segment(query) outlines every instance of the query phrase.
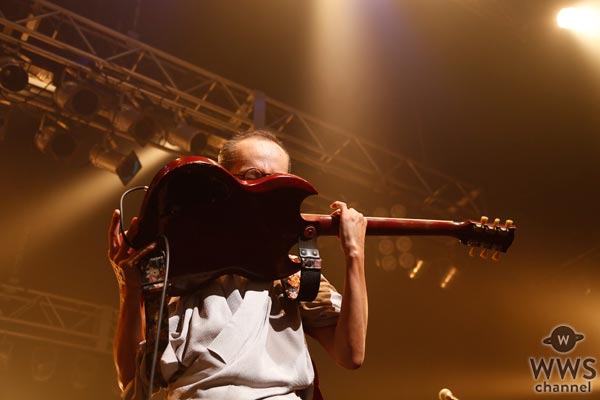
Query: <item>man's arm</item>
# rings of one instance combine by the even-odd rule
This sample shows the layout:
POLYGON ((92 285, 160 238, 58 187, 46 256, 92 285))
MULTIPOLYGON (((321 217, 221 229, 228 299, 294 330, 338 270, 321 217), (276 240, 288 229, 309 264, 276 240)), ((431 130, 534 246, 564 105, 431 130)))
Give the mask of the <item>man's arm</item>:
POLYGON ((339 365, 346 368, 355 369, 361 366, 364 361, 368 315, 368 304, 364 264, 364 247, 367 222, 363 215, 352 208, 348 208, 344 202, 334 202, 331 207, 335 209, 334 214, 339 214, 340 220, 340 231, 339 235, 346 262, 346 269, 342 304, 337 324, 333 326, 307 329, 307 333, 318 341, 336 361, 339 365))
MULTIPOLYGON (((140 251, 135 252, 128 246, 119 230, 119 210, 114 210, 108 233, 108 241, 109 245, 108 256, 117 280, 119 288, 120 301, 119 312, 113 345, 113 354, 119 385, 122 390, 134 379, 136 371, 136 354, 140 343, 145 337, 142 305, 141 284, 141 275, 137 264, 155 248, 154 242, 140 251)), ((130 235, 134 235, 138 228, 137 219, 133 219, 130 229, 130 235)))

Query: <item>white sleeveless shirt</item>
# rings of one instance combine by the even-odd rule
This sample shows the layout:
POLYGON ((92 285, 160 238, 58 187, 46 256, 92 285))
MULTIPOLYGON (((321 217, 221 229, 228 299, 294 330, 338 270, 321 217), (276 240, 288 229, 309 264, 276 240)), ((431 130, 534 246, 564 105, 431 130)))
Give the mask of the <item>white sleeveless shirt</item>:
MULTIPOLYGON (((293 399, 311 399, 314 374, 302 327, 321 327, 335 324, 341 307, 341 297, 324 277, 316 300, 312 302, 300 303, 285 296, 280 283, 252 281, 236 275, 225 275, 204 286, 193 294, 177 299, 170 304, 169 331, 169 342, 160 359, 161 374, 169 384, 168 388, 154 394, 153 399, 184 400, 204 399, 208 400, 293 399)), ((123 399, 147 400, 147 373, 141 373, 146 368, 139 368, 136 376, 123 393, 123 399)), ((138 354, 139 366, 150 365, 144 358, 143 342, 138 354)))

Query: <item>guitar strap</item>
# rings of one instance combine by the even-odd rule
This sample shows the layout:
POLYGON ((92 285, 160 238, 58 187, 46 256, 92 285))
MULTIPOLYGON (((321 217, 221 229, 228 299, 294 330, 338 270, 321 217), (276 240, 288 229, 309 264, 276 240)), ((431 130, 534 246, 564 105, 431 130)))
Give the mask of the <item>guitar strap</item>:
POLYGON ((299 239, 299 257, 301 262, 300 277, 300 288, 298 296, 298 301, 313 301, 316 297, 319 290, 321 274, 321 259, 317 244, 316 236, 305 238, 301 236, 299 239))

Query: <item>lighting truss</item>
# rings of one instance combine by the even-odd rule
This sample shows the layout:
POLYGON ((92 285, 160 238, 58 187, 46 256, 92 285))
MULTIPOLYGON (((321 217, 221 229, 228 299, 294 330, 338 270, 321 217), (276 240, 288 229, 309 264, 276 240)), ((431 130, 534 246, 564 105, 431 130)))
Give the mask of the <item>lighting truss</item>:
POLYGON ((5 335, 32 340, 105 354, 112 354, 112 343, 116 322, 117 312, 113 307, 97 305, 71 298, 10 285, 0 285, 0 335, 5 335))
MULTIPOLYGON (((24 18, 12 20, 0 18, 0 42, 6 48, 34 60, 41 59, 65 66, 70 72, 126 95, 134 102, 151 104, 178 114, 190 123, 211 128, 214 135, 226 139, 236 132, 255 128, 267 128, 277 132, 286 145, 293 160, 332 177, 340 178, 369 190, 409 199, 441 214, 468 215, 480 215, 478 189, 378 144, 311 116, 258 92, 203 69, 46 1, 32 0, 30 15, 24 18)), ((26 102, 31 105, 109 132, 115 130, 99 119, 83 119, 58 108, 53 101, 52 93, 44 87, 35 88, 30 86, 30 93, 4 93, 4 97, 15 102, 26 102)), ((151 144, 173 151, 162 137, 151 144)))

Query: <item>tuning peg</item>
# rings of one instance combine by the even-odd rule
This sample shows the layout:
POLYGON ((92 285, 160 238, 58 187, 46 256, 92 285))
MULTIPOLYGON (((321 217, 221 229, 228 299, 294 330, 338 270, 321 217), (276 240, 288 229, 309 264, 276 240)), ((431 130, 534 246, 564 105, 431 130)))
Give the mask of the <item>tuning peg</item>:
POLYGON ((480 222, 482 224, 487 224, 488 221, 488 217, 486 216, 482 216, 480 222))
POLYGON ((483 249, 480 254, 480 257, 484 259, 487 259, 488 257, 488 251, 487 249, 483 249))
POLYGON ((514 220, 507 219, 505 224, 506 228, 508 228, 512 226, 514 222, 512 221, 514 220))
POLYGON ((496 251, 492 254, 491 260, 492 259, 494 261, 499 261, 500 257, 500 252, 496 251))
POLYGON ((476 253, 476 247, 470 247, 469 252, 469 256, 474 257, 475 257, 476 253))
POLYGON ((493 223, 493 227, 497 227, 500 223, 500 219, 499 218, 495 218, 497 219, 494 219, 493 223))

